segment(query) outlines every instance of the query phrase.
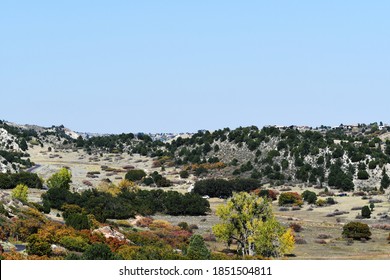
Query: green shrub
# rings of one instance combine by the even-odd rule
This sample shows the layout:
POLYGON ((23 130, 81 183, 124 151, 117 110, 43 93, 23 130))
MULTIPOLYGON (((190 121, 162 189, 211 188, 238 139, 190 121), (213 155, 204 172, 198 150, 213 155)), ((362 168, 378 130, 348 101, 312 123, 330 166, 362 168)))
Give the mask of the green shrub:
POLYGON ((363 218, 367 218, 367 219, 371 217, 371 211, 369 207, 370 206, 365 205, 367 206, 363 206, 361 212, 363 218))
POLYGON ((200 180, 195 183, 193 191, 194 192, 202 196, 207 195, 211 197, 230 197, 234 191, 237 192, 244 191, 248 192, 252 190, 259 189, 260 185, 259 181, 254 179, 236 179, 232 180, 218 179, 206 179, 204 180, 200 180))
POLYGON ((66 189, 58 188, 53 188, 48 190, 43 196, 43 201, 47 201, 53 209, 60 209, 65 210, 66 214, 72 214, 77 216, 65 218, 68 224, 76 227, 87 228, 87 220, 84 214, 93 214, 98 221, 103 222, 107 219, 127 219, 137 214, 146 215, 151 215, 157 212, 172 215, 205 215, 210 209, 209 202, 200 195, 193 193, 188 193, 182 194, 175 191, 150 190, 152 191, 142 190, 135 192, 124 189, 116 196, 106 192, 98 191, 94 189, 85 191, 81 194, 73 193, 66 189), (78 204, 71 208, 64 204, 78 204))
POLYGON ((318 199, 316 203, 317 206, 321 207, 326 205, 328 203, 323 199, 318 199))
POLYGON ((5 208, 2 202, 0 202, 0 214, 1 214, 8 217, 8 215, 9 215, 7 210, 5 208))
POLYGON ((189 245, 187 251, 187 257, 192 260, 205 260, 210 259, 210 252, 207 247, 202 236, 196 234, 191 237, 189 245))
POLYGON ((156 171, 154 171, 151 175, 150 173, 150 177, 145 178, 143 181, 146 185, 150 185, 154 183, 155 183, 157 187, 168 187, 172 185, 172 183, 166 178, 161 175, 156 171))
POLYGON ((10 174, 6 173, 0 173, 0 189, 12 189, 16 187, 17 185, 22 184, 27 186, 30 188, 38 188, 38 189, 42 188, 42 182, 38 175, 34 173, 22 172, 18 173, 14 173, 10 174))
POLYGON ((202 167, 197 167, 199 168, 195 169, 195 175, 197 176, 201 176, 203 174, 207 174, 208 172, 208 170, 206 168, 202 167))
POLYGON ((363 180, 367 180, 369 177, 369 175, 367 171, 365 170, 359 170, 357 175, 358 179, 363 180))
POLYGON ((279 206, 288 205, 294 205, 301 206, 303 203, 301 195, 295 192, 286 192, 280 194, 278 204, 279 202, 279 206))
POLYGON ((29 255, 48 256, 51 254, 51 247, 50 243, 47 242, 36 234, 31 234, 27 239, 28 245, 27 243, 26 250, 29 255))
POLYGON ((390 179, 388 175, 387 175, 385 171, 383 171, 382 176, 383 174, 381 181, 381 186, 383 189, 387 189, 390 185, 390 179))
POLYGON ((305 190, 302 194, 302 196, 303 200, 309 203, 309 204, 313 204, 316 203, 317 199, 317 197, 316 193, 308 190, 305 190))
POLYGON ((53 174, 47 181, 47 184, 49 188, 60 188, 69 189, 70 187, 71 180, 72 176, 71 172, 67 168, 63 167, 58 172, 53 174))
POLYGON ((189 231, 189 226, 187 222, 181 222, 179 223, 178 224, 178 225, 181 229, 189 231))
POLYGON ((151 177, 147 177, 145 178, 144 178, 142 182, 146 185, 149 186, 153 184, 154 182, 153 178, 151 177))
POLYGON ((88 247, 89 245, 87 241, 85 240, 80 236, 75 237, 69 236, 65 236, 61 238, 59 242, 60 244, 61 245, 69 250, 74 251, 81 252, 85 251, 88 247))
POLYGON ((100 243, 95 243, 91 245, 90 245, 83 254, 82 259, 87 260, 116 260, 120 259, 118 256, 111 251, 108 245, 100 243))
POLYGON ((130 170, 126 173, 125 178, 126 179, 130 181, 136 182, 134 181, 139 181, 146 176, 146 174, 143 170, 139 170, 135 169, 134 170, 130 170))
POLYGON ((336 164, 331 165, 330 170, 328 177, 328 182, 329 186, 334 186, 338 188, 340 188, 345 191, 349 191, 354 189, 354 184, 352 180, 352 176, 350 176, 350 174, 345 173, 341 168, 342 163, 338 162, 334 163, 336 164))
POLYGON ((253 170, 251 174, 251 178, 254 179, 261 179, 262 175, 261 172, 260 172, 257 170, 253 170))
POLYGON ((345 225, 344 224, 342 235, 345 238, 351 238, 356 240, 363 239, 361 238, 369 239, 371 235, 370 229, 369 229, 368 225, 363 223, 357 222, 351 222, 345 225))
POLYGON ((24 203, 27 203, 28 192, 28 188, 26 185, 22 184, 18 184, 12 191, 12 198, 17 199, 24 203))
POLYGON ((332 197, 328 197, 326 200, 326 204, 331 205, 333 205, 337 203, 332 197))
POLYGON ((65 260, 81 260, 81 256, 78 256, 80 255, 73 253, 68 254, 65 258, 65 260))
POLYGON ((182 170, 180 173, 180 178, 183 178, 184 179, 189 177, 189 172, 186 170, 182 170))
POLYGON ((42 211, 43 212, 46 214, 49 214, 51 210, 51 206, 48 200, 43 200, 42 211))
POLYGON ((277 192, 273 190, 269 189, 264 189, 260 190, 260 191, 258 195, 261 197, 267 198, 272 200, 274 200, 272 201, 277 200, 277 192))
POLYGON ((71 226, 76 229, 79 230, 86 229, 90 229, 90 225, 89 220, 86 214, 78 213, 71 213, 73 214, 69 214, 65 219, 65 221, 66 225, 71 226))
POLYGON ((157 186, 158 187, 163 188, 168 187, 172 185, 171 180, 170 182, 167 178, 163 177, 161 178, 160 179, 155 181, 157 186))
POLYGON ((377 161, 370 161, 368 165, 369 169, 375 169, 378 163, 377 161))

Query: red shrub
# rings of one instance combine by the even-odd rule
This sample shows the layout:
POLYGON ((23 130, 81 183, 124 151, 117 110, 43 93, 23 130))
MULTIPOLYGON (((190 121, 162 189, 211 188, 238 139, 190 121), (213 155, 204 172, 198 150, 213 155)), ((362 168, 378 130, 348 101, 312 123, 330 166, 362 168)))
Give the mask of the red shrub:
POLYGON ((290 226, 290 228, 294 230, 294 232, 301 232, 302 230, 302 226, 299 224, 295 223, 291 223, 290 226))
POLYGON ((116 238, 109 237, 105 242, 110 248, 113 252, 117 251, 121 246, 126 245, 128 244, 126 240, 120 240, 116 238))
POLYGON ((148 217, 143 217, 139 219, 136 222, 136 226, 143 227, 149 227, 149 226, 154 220, 152 218, 148 217))
POLYGON ((86 180, 83 180, 82 183, 87 186, 93 186, 93 185, 90 181, 86 180))

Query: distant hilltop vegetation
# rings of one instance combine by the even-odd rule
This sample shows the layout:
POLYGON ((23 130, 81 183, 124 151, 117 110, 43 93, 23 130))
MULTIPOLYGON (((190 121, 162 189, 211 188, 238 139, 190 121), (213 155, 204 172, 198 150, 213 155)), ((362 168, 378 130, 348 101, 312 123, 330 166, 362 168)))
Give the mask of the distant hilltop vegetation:
POLYGON ((287 183, 327 186, 345 191, 365 189, 384 189, 390 185, 390 181, 387 172, 390 161, 390 126, 382 123, 350 125, 341 125, 337 127, 322 126, 314 128, 305 126, 267 126, 260 129, 254 126, 232 129, 226 128, 213 131, 202 130, 195 133, 178 134, 170 133, 147 134, 143 133, 133 133, 109 135, 95 135, 75 132, 62 126, 54 126, 47 128, 31 125, 19 125, 0 120, 0 172, 18 172, 35 166, 29 157, 29 149, 39 145, 49 151, 61 151, 82 149, 92 155, 101 155, 105 153, 119 153, 138 154, 153 158, 155 166, 176 166, 182 170, 181 176, 195 175, 198 179, 215 178, 233 179, 240 178, 251 178, 263 184, 282 185, 287 183))

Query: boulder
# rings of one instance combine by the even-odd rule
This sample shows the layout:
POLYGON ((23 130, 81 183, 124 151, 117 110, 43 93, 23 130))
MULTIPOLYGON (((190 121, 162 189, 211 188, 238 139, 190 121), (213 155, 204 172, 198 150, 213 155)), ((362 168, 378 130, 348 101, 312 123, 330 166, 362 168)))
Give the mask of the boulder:
POLYGON ((106 239, 111 238, 118 239, 116 240, 122 241, 127 240, 125 241, 131 242, 125 238, 124 234, 123 234, 109 226, 105 226, 94 230, 93 233, 99 233, 103 235, 106 239))

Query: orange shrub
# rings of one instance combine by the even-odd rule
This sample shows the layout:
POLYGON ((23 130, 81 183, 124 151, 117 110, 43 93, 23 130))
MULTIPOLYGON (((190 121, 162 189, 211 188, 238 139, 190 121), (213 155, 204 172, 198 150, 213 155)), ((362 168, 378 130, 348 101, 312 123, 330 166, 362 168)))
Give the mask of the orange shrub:
POLYGON ((136 222, 136 226, 141 227, 149 227, 150 225, 154 220, 152 218, 148 217, 143 217, 139 219, 136 222))
POLYGON ((57 258, 50 258, 47 256, 28 255, 11 250, 12 251, 4 253, 1 255, 4 259, 5 260, 42 260, 59 259, 57 258))
POLYGON ((154 232, 150 231, 145 231, 141 232, 131 232, 126 234, 126 238, 130 240, 132 242, 136 244, 141 246, 150 245, 158 245, 163 243, 161 240, 154 232))
POLYGON ((176 230, 180 230, 180 227, 172 225, 172 224, 167 221, 163 220, 154 220, 149 226, 150 229, 153 230, 162 229, 170 231, 176 230))
POLYGON ((0 229, 0 240, 5 240, 7 238, 6 233, 6 232, 3 228, 3 226, 1 226, 0 229))
POLYGON ((121 246, 126 245, 129 243, 125 240, 120 240, 116 238, 109 237, 109 238, 105 240, 105 242, 110 248, 113 252, 116 252, 121 246))
POLYGON ((294 205, 299 206, 303 205, 303 201, 301 195, 296 192, 286 192, 279 195, 279 204, 280 206, 287 205, 294 205))
POLYGON ((176 231, 167 232, 163 232, 165 233, 160 232, 160 238, 168 244, 174 248, 179 248, 187 244, 189 239, 192 235, 193 234, 185 230, 174 230, 176 231))

